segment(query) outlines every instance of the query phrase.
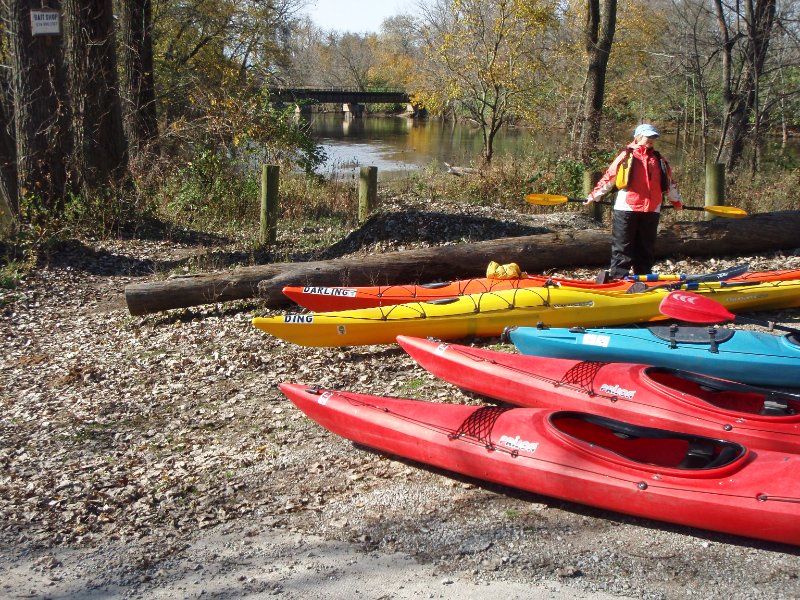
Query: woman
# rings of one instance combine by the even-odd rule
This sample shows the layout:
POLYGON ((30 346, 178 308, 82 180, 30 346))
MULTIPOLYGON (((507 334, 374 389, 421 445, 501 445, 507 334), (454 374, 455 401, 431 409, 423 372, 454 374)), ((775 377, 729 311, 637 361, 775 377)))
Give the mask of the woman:
POLYGON ((669 164, 653 147, 655 139, 659 137, 657 130, 650 124, 642 124, 635 128, 633 141, 616 157, 587 198, 585 204, 599 200, 615 188, 619 190, 614 205, 612 227, 612 254, 608 278, 622 278, 628 275, 631 268, 636 276, 651 273, 655 258, 655 244, 662 201, 665 195, 675 209, 683 209, 682 199, 674 182, 669 164))

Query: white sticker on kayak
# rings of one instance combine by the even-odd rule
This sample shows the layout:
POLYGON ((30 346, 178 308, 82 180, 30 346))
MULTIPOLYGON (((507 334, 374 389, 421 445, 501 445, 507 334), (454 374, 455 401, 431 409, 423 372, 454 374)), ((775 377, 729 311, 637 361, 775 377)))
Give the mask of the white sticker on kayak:
POLYGON ((284 323, 297 324, 309 324, 313 323, 313 315, 293 314, 284 315, 284 323))
POLYGON ((633 399, 636 393, 636 390, 628 390, 618 385, 604 383, 600 387, 600 391, 611 395, 621 397, 627 399, 633 399))
POLYGON ((324 392, 318 399, 318 403, 323 406, 327 404, 329 400, 333 395, 333 393, 331 392, 324 392))
POLYGON ((438 355, 442 355, 448 349, 449 345, 442 343, 444 344, 439 344, 435 350, 435 354, 438 355))
POLYGON ((610 340, 610 336, 606 335, 588 333, 583 335, 582 344, 587 345, 603 347, 608 347, 610 340))
POLYGON ((316 295, 350 297, 355 297, 358 291, 354 289, 340 288, 318 287, 303 287, 303 294, 316 295))
POLYGON ((539 443, 522 440, 519 435, 513 437, 504 435, 499 440, 499 445, 507 447, 516 450, 521 450, 533 453, 537 450, 539 443))

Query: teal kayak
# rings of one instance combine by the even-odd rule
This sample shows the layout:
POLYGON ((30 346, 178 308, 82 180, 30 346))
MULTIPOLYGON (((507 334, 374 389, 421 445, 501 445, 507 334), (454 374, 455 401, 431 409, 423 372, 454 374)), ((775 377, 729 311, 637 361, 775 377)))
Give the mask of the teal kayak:
POLYGON ((708 327, 682 327, 673 325, 636 328, 543 328, 525 327, 509 328, 505 333, 522 354, 600 362, 635 362, 702 373, 716 377, 757 385, 800 388, 800 338, 794 334, 778 336, 760 332, 708 327))

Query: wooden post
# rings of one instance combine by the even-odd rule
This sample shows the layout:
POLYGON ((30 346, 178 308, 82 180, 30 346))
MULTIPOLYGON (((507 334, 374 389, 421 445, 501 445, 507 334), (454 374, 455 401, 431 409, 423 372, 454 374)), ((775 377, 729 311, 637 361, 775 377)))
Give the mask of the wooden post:
MULTIPOLYGON (((600 180, 601 173, 594 171, 584 171, 583 178, 583 188, 584 196, 588 196, 594 188, 595 184, 600 180)), ((598 203, 593 203, 589 206, 591 211, 590 216, 596 220, 602 222, 603 218, 603 206, 598 203)))
MULTIPOLYGON (((721 163, 716 163, 708 162, 706 166, 705 199, 705 206, 719 206, 725 204, 725 166, 721 163)), ((714 218, 710 213, 706 213, 706 220, 714 218)))
POLYGON ((358 219, 360 223, 365 222, 369 215, 376 206, 377 202, 377 175, 378 169, 374 166, 360 167, 359 190, 359 198, 358 219))
POLYGON ((260 225, 260 233, 259 240, 261 244, 275 244, 277 237, 278 203, 279 177, 279 165, 263 165, 262 169, 261 190, 260 225))

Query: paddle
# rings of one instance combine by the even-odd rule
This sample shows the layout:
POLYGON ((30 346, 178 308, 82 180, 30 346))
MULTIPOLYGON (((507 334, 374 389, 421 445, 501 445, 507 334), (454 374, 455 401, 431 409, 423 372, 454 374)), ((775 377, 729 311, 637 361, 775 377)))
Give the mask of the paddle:
POLYGON ((749 263, 745 263, 720 271, 695 275, 687 275, 683 281, 662 284, 654 286, 648 286, 642 282, 636 282, 629 287, 626 293, 638 293, 651 291, 661 289, 679 289, 682 285, 707 282, 722 282, 728 279, 742 275, 749 270, 749 263))
POLYGON ((708 297, 690 292, 680 291, 673 291, 662 299, 659 309, 661 313, 669 317, 685 321, 705 324, 726 322, 727 321, 743 324, 752 324, 800 335, 800 329, 776 324, 771 321, 738 316, 728 311, 722 304, 708 297))
MULTIPOLYGON (((741 208, 728 206, 690 206, 684 205, 684 210, 699 211, 703 211, 716 216, 731 218, 743 218, 748 216, 748 213, 741 208)), ((532 204, 543 206, 553 206, 569 202, 584 203, 585 199, 573 198, 561 195, 531 193, 526 195, 525 200, 532 204)), ((605 205, 610 205, 613 203, 606 201, 597 201, 597 203, 605 205)), ((665 208, 671 208, 670 204, 662 206, 665 208)))

